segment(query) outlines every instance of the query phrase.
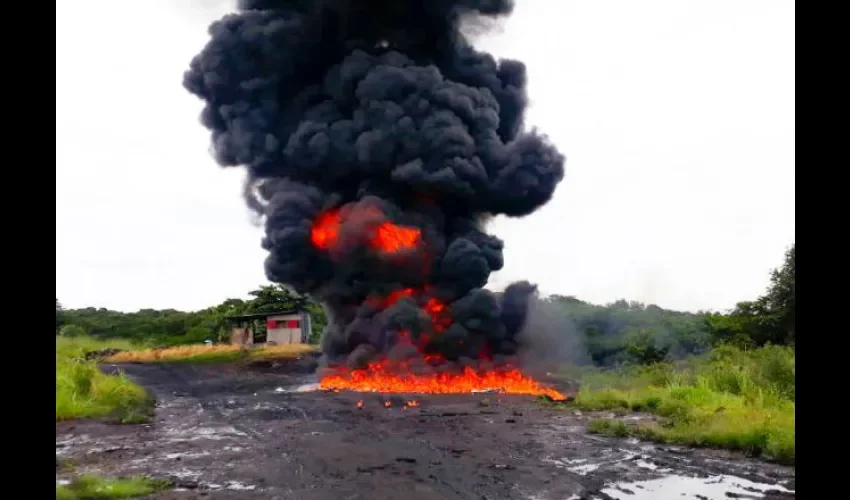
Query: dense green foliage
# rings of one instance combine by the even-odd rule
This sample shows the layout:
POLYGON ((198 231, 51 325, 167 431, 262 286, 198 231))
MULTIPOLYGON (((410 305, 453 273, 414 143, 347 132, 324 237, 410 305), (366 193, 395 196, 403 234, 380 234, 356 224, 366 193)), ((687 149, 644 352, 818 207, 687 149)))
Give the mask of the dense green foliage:
MULTIPOLYGON (((750 302, 741 302, 729 313, 689 313, 666 310, 656 306, 622 300, 603 306, 589 304, 573 297, 553 296, 544 298, 541 305, 556 324, 557 334, 576 339, 584 356, 582 360, 572 360, 600 366, 614 366, 633 363, 646 364, 705 352, 714 345, 731 344, 742 346, 761 346, 767 344, 793 345, 795 332, 795 249, 793 245, 788 251, 783 266, 773 271, 769 288, 764 296, 750 302)), ((280 286, 269 285, 250 292, 251 299, 229 299, 216 306, 194 312, 144 309, 132 314, 94 308, 63 310, 57 298, 57 333, 70 336, 89 335, 100 338, 124 338, 156 346, 164 346, 227 339, 230 331, 226 316, 304 307, 311 312, 313 330, 310 342, 317 343, 327 321, 323 308, 308 298, 299 296, 280 286)), ((265 325, 257 322, 258 338, 263 338, 265 325)))
MULTIPOLYGON (((269 285, 250 292, 251 300, 229 299, 216 306, 193 312, 145 309, 130 313, 119 312, 100 308, 90 308, 71 310, 61 310, 57 299, 57 330, 62 335, 88 335, 98 338, 123 338, 153 346, 167 346, 201 342, 208 340, 224 341, 229 338, 231 329, 226 317, 231 316, 292 309, 298 307, 306 308, 310 312, 312 321, 312 342, 317 342, 327 321, 322 306, 307 298, 299 296, 280 286, 269 285)), ((260 338, 265 334, 265 324, 259 321, 255 324, 260 338)))
POLYGON ((707 316, 714 335, 719 341, 741 345, 763 345, 768 343, 794 345, 795 341, 795 244, 786 253, 783 265, 771 273, 770 285, 766 293, 754 301, 740 302, 729 315, 712 314, 707 316))
POLYGON ((571 360, 578 363, 585 362, 601 366, 610 366, 626 363, 649 363, 682 356, 686 354, 703 352, 711 346, 711 331, 704 315, 666 310, 657 306, 621 300, 606 306, 593 305, 571 297, 553 296, 544 299, 543 307, 548 309, 547 316, 554 319, 559 329, 564 329, 564 335, 576 335, 588 356, 571 360))
POLYGON ((784 264, 771 273, 770 286, 763 296, 754 301, 739 303, 730 313, 688 313, 666 310, 657 306, 621 300, 606 306, 592 305, 572 297, 552 296, 544 299, 547 316, 555 318, 564 335, 575 335, 587 354, 586 359, 572 359, 573 362, 592 364, 599 366, 614 366, 624 364, 648 364, 664 360, 681 359, 687 355, 704 353, 712 346, 730 344, 746 347, 755 347, 769 344, 793 346, 795 337, 795 247, 793 244, 786 253, 784 264))
POLYGON ((744 350, 730 346, 720 346, 703 355, 674 363, 657 363, 650 366, 632 366, 611 370, 585 369, 581 377, 581 388, 575 402, 579 408, 589 410, 647 411, 664 417, 657 423, 627 423, 617 419, 596 420, 591 423, 591 431, 621 436, 633 435, 657 441, 734 449, 791 465, 795 462, 795 353, 791 347, 773 346, 744 350))

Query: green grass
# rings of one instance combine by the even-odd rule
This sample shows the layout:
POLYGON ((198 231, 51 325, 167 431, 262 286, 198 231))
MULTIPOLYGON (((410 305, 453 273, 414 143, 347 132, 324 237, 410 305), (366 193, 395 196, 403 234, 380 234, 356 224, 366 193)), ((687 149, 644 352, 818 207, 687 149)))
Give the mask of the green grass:
POLYGON ((131 498, 144 496, 170 488, 172 484, 168 481, 157 480, 141 477, 110 479, 93 476, 82 476, 75 479, 68 485, 56 486, 56 500, 91 500, 131 498))
POLYGON ((620 436, 632 435, 661 442, 742 450, 751 455, 786 464, 795 464, 795 355, 792 348, 770 346, 748 351, 727 347, 716 348, 706 356, 675 364, 662 363, 645 367, 634 367, 611 371, 589 371, 582 376, 582 385, 574 405, 585 410, 641 411, 650 412, 663 417, 659 424, 627 424, 618 420, 603 419, 590 422, 591 432, 620 436))
POLYGON ((106 375, 100 371, 95 361, 84 360, 85 353, 109 347, 128 349, 133 347, 131 343, 120 341, 99 341, 84 337, 56 337, 56 421, 80 418, 108 418, 124 423, 137 423, 147 421, 152 413, 154 402, 143 388, 135 384, 122 374, 118 375, 106 375))

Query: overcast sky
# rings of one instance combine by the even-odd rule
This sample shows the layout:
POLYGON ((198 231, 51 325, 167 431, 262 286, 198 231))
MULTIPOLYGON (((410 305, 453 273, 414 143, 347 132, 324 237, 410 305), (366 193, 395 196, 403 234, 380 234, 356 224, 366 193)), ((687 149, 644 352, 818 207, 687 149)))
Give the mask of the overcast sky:
MULTIPOLYGON (((795 233, 795 3, 785 0, 524 0, 498 33, 478 43, 497 55, 521 59, 528 65, 530 104, 526 121, 547 133, 567 157, 566 176, 549 205, 525 219, 496 219, 488 229, 506 241, 505 268, 491 277, 490 288, 499 289, 518 278, 538 282, 543 292, 571 295, 600 304, 624 297, 682 310, 724 310, 762 293, 795 233)), ((242 171, 218 168, 209 154, 209 133, 197 122, 202 103, 181 87, 182 72, 207 40, 206 26, 233 6, 219 0, 81 0, 57 3, 56 292, 65 307, 96 306, 128 311, 143 308, 199 309, 239 296, 265 282, 260 235, 241 199, 242 171)))

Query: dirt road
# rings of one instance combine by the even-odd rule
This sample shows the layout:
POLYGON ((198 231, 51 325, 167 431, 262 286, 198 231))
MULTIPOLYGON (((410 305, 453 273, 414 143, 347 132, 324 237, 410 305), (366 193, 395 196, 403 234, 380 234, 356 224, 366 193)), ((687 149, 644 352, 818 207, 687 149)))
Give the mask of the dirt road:
POLYGON ((56 423, 57 456, 74 464, 74 473, 89 472, 113 475, 144 474, 177 479, 178 488, 156 498, 274 499, 331 500, 578 499, 794 498, 794 470, 715 451, 683 449, 588 434, 585 429, 589 414, 543 407, 532 398, 487 394, 393 398, 372 394, 287 391, 312 380, 313 374, 293 366, 255 366, 250 369, 218 366, 134 365, 121 368, 157 395, 157 416, 152 424, 123 426, 91 422, 56 423), (406 399, 416 399, 420 406, 404 408, 406 399))

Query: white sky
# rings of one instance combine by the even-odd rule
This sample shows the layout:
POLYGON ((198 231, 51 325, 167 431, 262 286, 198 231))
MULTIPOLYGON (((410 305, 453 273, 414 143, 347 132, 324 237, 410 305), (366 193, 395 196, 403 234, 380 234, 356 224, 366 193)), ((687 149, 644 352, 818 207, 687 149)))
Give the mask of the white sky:
MULTIPOLYGON (((537 281, 543 292, 570 295, 601 304, 625 297, 676 309, 727 309, 764 292, 770 270, 779 265, 795 234, 795 3, 785 0, 523 0, 500 33, 478 44, 499 56, 521 58, 530 70, 528 123, 544 130, 567 156, 566 177, 548 206, 525 219, 497 219, 489 229, 506 241, 506 268, 491 277, 491 288, 498 289, 517 279, 537 281)), ((208 152, 209 133, 197 122, 202 103, 181 87, 182 73, 206 41, 206 26, 233 5, 219 0, 84 0, 57 3, 56 292, 65 307, 99 306, 122 310, 145 308, 199 309, 242 295, 265 281, 260 229, 253 225, 240 196, 243 174, 239 169, 219 169, 208 152)))

